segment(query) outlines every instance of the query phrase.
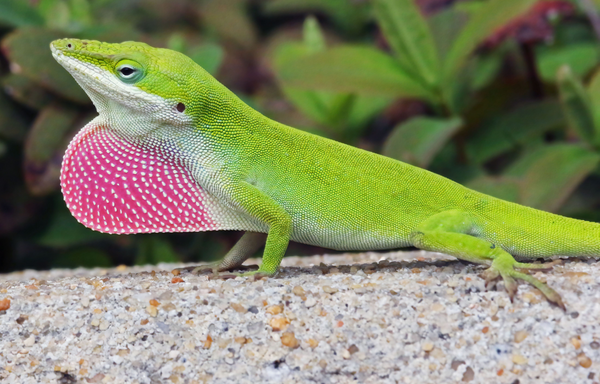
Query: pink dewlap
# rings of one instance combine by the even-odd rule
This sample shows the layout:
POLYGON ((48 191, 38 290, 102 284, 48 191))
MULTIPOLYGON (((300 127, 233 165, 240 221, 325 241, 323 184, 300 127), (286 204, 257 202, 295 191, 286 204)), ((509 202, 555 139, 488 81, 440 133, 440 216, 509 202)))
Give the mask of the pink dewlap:
POLYGON ((210 231, 218 229, 206 210, 207 194, 196 182, 181 160, 168 149, 162 149, 158 146, 143 146, 131 143, 121 138, 105 127, 90 123, 77 134, 70 144, 63 160, 61 175, 61 187, 66 204, 75 218, 87 227, 101 232, 118 234, 160 232, 210 231))

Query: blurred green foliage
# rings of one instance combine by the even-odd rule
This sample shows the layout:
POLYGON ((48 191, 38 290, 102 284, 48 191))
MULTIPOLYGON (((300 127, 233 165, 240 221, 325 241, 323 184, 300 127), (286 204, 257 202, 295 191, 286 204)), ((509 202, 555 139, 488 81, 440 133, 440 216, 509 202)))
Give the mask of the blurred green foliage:
MULTIPOLYGON (((221 256, 240 235, 236 233, 215 233, 118 236, 95 233, 74 221, 61 198, 58 182, 62 154, 73 135, 96 114, 91 102, 67 72, 52 59, 48 45, 54 38, 73 37, 115 42, 135 40, 184 52, 256 109, 283 123, 386 155, 428 169, 486 193, 517 202, 579 218, 600 221, 600 71, 599 18, 600 1, 509 0, 170 0, 1 0, 0 5, 0 221, 0 271, 29 268, 112 266, 122 264, 212 260, 221 256)), ((308 254, 322 250, 296 244, 290 247, 289 254, 308 254)))

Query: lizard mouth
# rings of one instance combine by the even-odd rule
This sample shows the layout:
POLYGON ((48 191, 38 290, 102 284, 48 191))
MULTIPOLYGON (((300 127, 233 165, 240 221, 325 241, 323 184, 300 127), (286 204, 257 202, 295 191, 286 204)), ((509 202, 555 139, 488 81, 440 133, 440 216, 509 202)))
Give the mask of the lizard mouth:
POLYGON ((64 67, 70 72, 69 68, 66 67, 72 67, 71 60, 68 60, 67 56, 63 54, 63 50, 57 47, 54 41, 50 45, 50 47, 52 55, 56 61, 64 67))
POLYGON ((115 111, 142 119, 145 116, 157 111, 164 104, 164 100, 158 96, 145 92, 130 84, 126 84, 119 80, 114 74, 104 67, 85 60, 86 57, 95 58, 94 54, 80 50, 76 55, 66 54, 64 49, 53 42, 50 46, 52 54, 56 61, 68 71, 90 98, 100 114, 110 114, 115 111))
POLYGON ((57 47, 53 41, 50 46, 52 54, 55 60, 69 72, 75 80, 90 98, 100 113, 101 113, 106 102, 107 97, 106 92, 108 87, 112 87, 112 82, 106 71, 94 65, 89 64, 75 57, 65 54, 63 49, 57 47))

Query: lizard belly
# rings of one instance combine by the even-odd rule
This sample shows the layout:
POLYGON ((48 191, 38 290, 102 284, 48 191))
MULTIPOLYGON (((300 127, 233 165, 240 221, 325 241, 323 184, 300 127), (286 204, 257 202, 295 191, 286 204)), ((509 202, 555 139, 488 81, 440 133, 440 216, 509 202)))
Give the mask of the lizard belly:
MULTIPOLYGON (((298 242, 339 250, 373 250, 398 248, 410 245, 408 241, 412 226, 403 220, 406 216, 393 201, 389 196, 379 203, 386 207, 386 210, 371 204, 360 207, 355 206, 348 210, 318 210, 292 203, 290 204, 282 203, 292 218, 293 228, 291 239, 298 242)), ((316 203, 322 207, 343 204, 351 205, 342 197, 337 200, 333 197, 326 200, 312 200, 311 205, 316 203)))
POLYGON ((301 243, 337 250, 378 250, 400 248, 411 245, 406 236, 399 235, 396 237, 385 237, 359 230, 330 230, 326 229, 316 230, 312 227, 299 226, 295 225, 292 233, 291 240, 301 243))

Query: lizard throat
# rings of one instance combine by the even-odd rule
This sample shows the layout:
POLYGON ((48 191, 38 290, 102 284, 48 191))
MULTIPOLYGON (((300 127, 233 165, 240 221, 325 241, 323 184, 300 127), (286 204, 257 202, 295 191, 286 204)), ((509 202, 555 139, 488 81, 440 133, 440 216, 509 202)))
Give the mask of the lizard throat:
POLYGON ((75 218, 87 227, 100 232, 120 234, 159 232, 181 232, 218 230, 219 226, 210 213, 211 198, 194 179, 175 151, 163 146, 144 146, 122 139, 101 123, 94 120, 81 130, 71 143, 64 157, 61 173, 61 187, 66 204, 75 218))

